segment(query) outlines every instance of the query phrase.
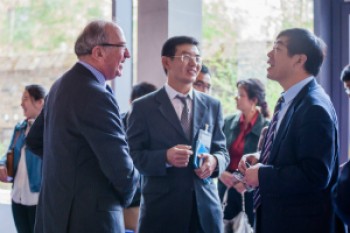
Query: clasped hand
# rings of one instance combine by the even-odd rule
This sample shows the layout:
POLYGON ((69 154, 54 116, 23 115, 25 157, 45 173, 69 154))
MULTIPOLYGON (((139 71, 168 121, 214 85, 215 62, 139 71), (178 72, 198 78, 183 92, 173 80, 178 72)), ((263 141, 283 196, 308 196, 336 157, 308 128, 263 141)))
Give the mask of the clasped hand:
POLYGON ((262 164, 258 163, 258 160, 257 155, 253 154, 245 154, 241 159, 238 165, 238 169, 244 176, 244 177, 243 181, 238 180, 232 173, 226 171, 222 173, 219 179, 224 183, 227 188, 235 188, 237 192, 242 193, 246 191, 248 187, 251 188, 255 188, 259 186, 258 172, 260 167, 262 164), (249 164, 249 167, 247 167, 247 164, 249 164))
MULTIPOLYGON (((166 153, 168 165, 169 164, 173 166, 180 168, 187 167, 189 162, 190 157, 193 153, 192 149, 191 151, 191 146, 182 144, 179 144, 167 150, 167 155, 166 153)), ((217 159, 213 155, 207 154, 205 153, 198 156, 202 161, 201 166, 197 169, 195 169, 195 173, 199 178, 204 179, 211 176, 215 169, 216 169, 217 163, 217 159)))

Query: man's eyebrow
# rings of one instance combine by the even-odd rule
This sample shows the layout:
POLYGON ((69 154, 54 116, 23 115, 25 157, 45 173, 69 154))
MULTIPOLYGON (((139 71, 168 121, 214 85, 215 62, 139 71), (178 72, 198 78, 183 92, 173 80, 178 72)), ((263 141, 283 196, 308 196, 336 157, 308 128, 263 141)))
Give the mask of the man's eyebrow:
POLYGON ((286 43, 282 42, 284 41, 278 40, 274 42, 274 45, 279 45, 286 46, 286 43))

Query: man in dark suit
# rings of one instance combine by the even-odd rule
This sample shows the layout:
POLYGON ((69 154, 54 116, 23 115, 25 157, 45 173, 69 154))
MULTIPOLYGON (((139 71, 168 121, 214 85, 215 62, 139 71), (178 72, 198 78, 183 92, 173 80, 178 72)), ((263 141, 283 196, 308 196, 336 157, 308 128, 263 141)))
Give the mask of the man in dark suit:
MULTIPOLYGON (((334 188, 333 197, 336 212, 337 212, 340 217, 349 227, 350 225, 350 161, 345 164, 341 165, 342 169, 336 187, 334 188)), ((350 65, 346 65, 342 71, 341 76, 341 80, 343 83, 344 89, 346 94, 350 97, 350 65)))
POLYGON ((134 167, 125 138, 125 134, 119 114, 119 108, 110 88, 104 83, 122 74, 122 63, 131 56, 125 45, 125 39, 122 29, 114 23, 105 21, 93 21, 87 25, 75 43, 75 52, 80 61, 54 83, 46 99, 44 108, 40 116, 33 126, 27 138, 27 145, 38 153, 43 151, 43 182, 37 210, 35 233, 61 233, 65 232, 80 233, 124 233, 124 225, 122 207, 130 203, 135 191, 139 177, 139 173, 134 167))
POLYGON ((201 67, 201 59, 198 48, 198 43, 194 38, 185 36, 169 38, 162 47, 162 64, 167 76, 167 82, 164 87, 135 101, 129 118, 127 131, 131 154, 135 164, 142 175, 140 220, 139 233, 215 233, 223 232, 222 220, 223 216, 216 186, 212 181, 212 177, 216 177, 224 171, 228 163, 229 158, 225 147, 225 138, 222 131, 223 121, 220 103, 212 97, 193 90, 192 85, 201 67), (202 163, 194 163, 196 142, 200 133, 202 137, 205 129, 209 138, 209 153, 200 153, 202 163))
POLYGON ((255 155, 245 155, 240 162, 239 167, 240 171, 245 174, 245 183, 256 188, 254 195, 254 203, 257 218, 256 233, 308 233, 312 232, 323 233, 330 233, 335 232, 334 215, 331 199, 331 189, 335 184, 338 172, 338 130, 336 113, 328 96, 322 88, 316 82, 315 77, 318 73, 324 58, 324 45, 322 41, 307 30, 295 28, 283 31, 278 35, 273 48, 268 54, 268 78, 277 81, 284 89, 267 132, 259 161, 255 155), (248 169, 245 162, 249 162, 252 165, 248 169))

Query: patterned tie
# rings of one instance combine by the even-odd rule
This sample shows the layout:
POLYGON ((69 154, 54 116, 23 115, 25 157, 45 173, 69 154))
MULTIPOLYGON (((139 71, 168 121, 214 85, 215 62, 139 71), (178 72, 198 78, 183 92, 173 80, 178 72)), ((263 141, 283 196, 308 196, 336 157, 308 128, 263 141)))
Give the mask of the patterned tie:
MULTIPOLYGON (((281 109, 282 104, 284 101, 284 99, 282 95, 278 100, 274 110, 274 114, 267 133, 263 151, 263 154, 261 154, 261 163, 265 165, 270 155, 272 146, 273 145, 274 137, 278 121, 278 116, 281 109)), ((255 210, 260 206, 261 202, 261 197, 259 189, 259 187, 258 186, 256 190, 255 190, 253 198, 254 202, 254 208, 255 210)))
POLYGON ((189 110, 187 103, 187 101, 185 101, 189 98, 188 96, 184 97, 178 95, 175 97, 181 101, 183 105, 183 109, 181 114, 181 118, 180 121, 184 132, 188 140, 189 139, 191 138, 191 124, 189 110))

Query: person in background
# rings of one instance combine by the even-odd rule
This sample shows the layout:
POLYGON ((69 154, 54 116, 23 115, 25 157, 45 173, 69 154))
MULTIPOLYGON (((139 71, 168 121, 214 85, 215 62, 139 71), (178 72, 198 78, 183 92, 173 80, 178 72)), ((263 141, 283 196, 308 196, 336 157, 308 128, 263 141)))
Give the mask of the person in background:
MULTIPOLYGON (((133 101, 139 98, 156 90, 157 88, 156 86, 150 83, 146 82, 142 82, 138 84, 137 84, 132 87, 132 90, 130 98, 130 103, 131 105, 133 101)), ((131 111, 129 111, 122 114, 121 115, 125 129, 127 129, 127 120, 129 116, 130 112, 131 111)))
POLYGON ((171 37, 164 43, 161 54, 162 64, 167 76, 167 81, 164 87, 144 97, 134 101, 131 113, 128 122, 128 140, 132 157, 136 166, 142 175, 141 190, 142 194, 140 212, 139 233, 223 233, 222 211, 216 185, 211 179, 218 176, 225 170, 229 160, 225 144, 225 138, 222 131, 223 121, 220 102, 208 95, 193 90, 193 84, 201 68, 201 58, 198 47, 199 43, 196 39, 186 36, 171 37), (194 155, 197 141, 200 135, 207 143, 207 153, 203 152, 194 155))
POLYGON ((341 74, 341 80, 343 83, 344 89, 346 94, 350 97, 350 65, 348 65, 344 67, 341 74))
MULTIPOLYGON (((245 79, 237 82, 237 93, 235 99, 237 108, 240 112, 225 118, 223 130, 226 137, 226 144, 230 157, 230 163, 225 172, 222 173, 219 179, 218 186, 219 194, 222 201, 227 188, 229 189, 228 194, 227 205, 224 211, 224 219, 230 220, 242 211, 242 197, 240 192, 242 183, 234 183, 235 179, 232 174, 238 167, 238 163, 243 155, 244 154, 256 152, 259 139, 262 128, 268 125, 269 112, 265 98, 265 88, 261 81, 257 79, 245 79)), ((252 227, 254 222, 253 207, 253 196, 252 192, 245 192, 245 210, 248 216, 249 222, 252 227)), ((225 228, 226 233, 231 231, 225 228)))
MULTIPOLYGON (((38 202, 39 190, 40 192, 42 177, 42 159, 27 148, 25 138, 30 128, 34 121, 40 113, 43 107, 46 93, 45 89, 39 85, 34 84, 26 86, 22 96, 21 106, 26 119, 23 122, 16 125, 14 131, 10 145, 8 150, 13 150, 14 156, 14 173, 13 186, 11 195, 12 199, 12 211, 15 225, 18 233, 30 233, 34 232, 34 228, 36 209, 38 202)), ((0 181, 7 182, 8 177, 6 165, 6 155, 0 160, 0 181)))
MULTIPOLYGON (((140 205, 140 200, 141 196, 140 185, 139 185, 130 205, 123 210, 125 227, 127 229, 133 230, 135 232, 133 233, 137 233, 138 222, 140 205)), ((131 105, 133 101, 139 98, 156 90, 156 86, 150 83, 144 82, 139 83, 133 86, 130 98, 131 105)), ((122 120, 126 131, 127 127, 127 120, 130 113, 130 111, 127 112, 122 114, 121 113, 122 120)))
POLYGON ((194 83, 193 84, 194 89, 201 92, 208 94, 212 93, 211 92, 211 75, 209 71, 208 67, 203 64, 202 63, 202 67, 194 83))
POLYGON ((299 28, 294 28, 281 31, 277 37, 272 50, 267 54, 268 60, 267 77, 279 83, 284 91, 278 100, 266 135, 261 153, 244 155, 239 163, 239 169, 244 175, 244 182, 255 189, 253 198, 256 215, 255 225, 257 233, 274 233, 289 232, 308 233, 312 232, 323 233, 335 233, 335 215, 331 197, 331 189, 335 185, 338 174, 338 124, 335 110, 329 97, 315 79, 318 74, 325 55, 325 46, 322 40, 307 30, 299 28))
MULTIPOLYGON (((336 211, 338 215, 344 223, 348 225, 348 229, 350 225, 350 163, 349 161, 341 166, 341 172, 336 185, 333 191, 333 201, 336 211)), ((350 65, 346 65, 342 71, 341 76, 341 80, 343 83, 345 92, 350 98, 350 65)))
POLYGON ((36 216, 35 233, 61 233, 65 232, 74 233, 124 233, 125 229, 122 209, 130 204, 139 182, 139 174, 132 161, 119 112, 119 107, 111 89, 105 82, 122 75, 123 62, 130 57, 123 31, 117 24, 111 21, 95 20, 87 24, 75 42, 75 52, 79 61, 52 85, 44 106, 43 110, 32 127, 27 137, 27 144, 33 151, 37 151, 43 158, 43 179, 36 216))

